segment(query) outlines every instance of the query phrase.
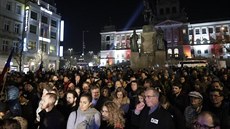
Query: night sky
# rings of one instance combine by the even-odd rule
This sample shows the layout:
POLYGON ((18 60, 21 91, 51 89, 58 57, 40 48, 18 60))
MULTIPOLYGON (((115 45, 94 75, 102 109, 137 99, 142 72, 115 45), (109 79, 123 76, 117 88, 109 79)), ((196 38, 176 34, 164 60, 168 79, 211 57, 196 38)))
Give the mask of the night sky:
MULTIPOLYGON (((89 31, 85 33, 85 43, 86 47, 85 52, 89 51, 100 52, 100 33, 103 27, 103 26, 111 24, 115 25, 117 29, 122 30, 128 27, 131 28, 137 27, 140 28, 143 24, 143 14, 140 8, 140 4, 142 4, 142 0, 89 0, 55 0, 58 13, 62 16, 62 18, 65 22, 65 35, 63 44, 65 51, 69 48, 73 48, 75 53, 82 53, 82 31, 86 30, 89 31), (132 16, 136 13, 136 17, 132 16)), ((230 19, 230 8, 228 5, 227 0, 217 0, 219 1, 211 0, 181 0, 181 5, 184 7, 190 22, 196 22, 211 21, 214 19, 230 19)))

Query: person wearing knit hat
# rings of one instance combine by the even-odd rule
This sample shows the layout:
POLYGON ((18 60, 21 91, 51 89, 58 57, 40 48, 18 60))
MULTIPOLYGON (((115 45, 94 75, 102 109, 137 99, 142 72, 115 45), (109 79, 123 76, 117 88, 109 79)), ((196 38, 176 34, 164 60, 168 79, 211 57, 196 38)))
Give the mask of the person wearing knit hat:
POLYGON ((189 92, 188 96, 191 97, 202 99, 203 99, 203 97, 199 92, 195 91, 190 91, 192 92, 189 92))
POLYGON ((185 115, 186 122, 186 126, 187 128, 191 128, 193 124, 193 123, 197 117, 199 113, 200 113, 203 106, 202 107, 203 103, 202 104, 203 100, 203 97, 199 92, 195 91, 190 91, 188 95, 190 99, 190 105, 185 108, 184 117, 185 115))

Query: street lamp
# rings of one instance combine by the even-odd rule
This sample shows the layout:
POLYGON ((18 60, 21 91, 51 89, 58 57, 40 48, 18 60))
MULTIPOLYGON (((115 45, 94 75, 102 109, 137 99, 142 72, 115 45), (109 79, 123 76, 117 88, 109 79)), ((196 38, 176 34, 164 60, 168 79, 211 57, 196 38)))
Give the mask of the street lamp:
POLYGON ((73 49, 74 48, 69 48, 68 51, 70 51, 70 56, 71 56, 73 49))
POLYGON ((73 48, 68 48, 68 50, 70 53, 70 60, 69 58, 70 64, 70 68, 71 66, 71 60, 73 48))

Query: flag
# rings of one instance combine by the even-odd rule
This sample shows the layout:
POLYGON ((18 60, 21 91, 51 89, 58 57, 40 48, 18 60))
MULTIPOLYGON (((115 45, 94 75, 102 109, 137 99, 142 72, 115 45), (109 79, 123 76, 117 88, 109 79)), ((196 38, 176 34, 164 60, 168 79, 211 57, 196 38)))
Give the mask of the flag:
POLYGON ((4 82, 4 78, 6 74, 10 69, 10 64, 14 51, 14 47, 11 51, 11 52, 4 67, 2 72, 0 76, 0 86, 2 86, 3 85, 5 81, 4 82))

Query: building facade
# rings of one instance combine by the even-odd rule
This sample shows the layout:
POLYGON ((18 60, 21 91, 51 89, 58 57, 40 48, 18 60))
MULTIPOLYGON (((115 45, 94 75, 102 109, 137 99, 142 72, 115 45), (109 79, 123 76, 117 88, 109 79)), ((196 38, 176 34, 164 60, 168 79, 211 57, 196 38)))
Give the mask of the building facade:
MULTIPOLYGON (((14 49, 17 54, 20 50, 21 45, 22 41, 23 30, 24 10, 25 6, 23 1, 21 0, 1 0, 0 3, 0 72, 2 68, 3 69, 4 66, 11 50, 14 46, 14 49)), ((11 67, 13 70, 17 70, 19 65, 17 61, 13 59, 11 63, 11 67)))
MULTIPOLYGON (((173 60, 199 59, 208 59, 212 58, 219 59, 226 59, 230 58, 230 33, 229 35, 230 20, 220 21, 215 21, 200 23, 184 23, 176 21, 170 20, 166 20, 154 26, 156 30, 163 30, 164 39, 167 44, 166 48, 168 61, 173 60)), ((130 57, 130 38, 132 35, 133 29, 128 31, 119 31, 105 32, 101 33, 101 66, 112 65, 120 63, 129 61, 130 57)), ((142 43, 141 39, 142 29, 138 29, 137 33, 139 36, 138 41, 139 47, 142 43)))
POLYGON ((0 42, 2 51, 6 53, 5 59, 10 54, 7 54, 8 50, 13 47, 19 49, 14 56, 15 57, 13 61, 20 62, 15 65, 15 70, 19 70, 20 65, 23 71, 29 71, 27 70, 35 71, 39 66, 41 62, 43 62, 43 66, 46 70, 51 69, 57 70, 59 67, 59 56, 60 36, 61 20, 61 16, 57 12, 57 10, 55 6, 41 0, 26 0, 17 2, 17 0, 2 0, 1 3, 1 9, 5 9, 7 11, 1 11, 1 13, 4 12, 1 19, 4 23, 3 27, 3 36, 0 37, 4 39, 0 42), (5 38, 11 36, 9 35, 14 35, 14 38, 10 37, 11 40, 6 40, 5 38), (20 57, 21 55, 21 60, 16 56, 20 57))
POLYGON ((25 29, 24 27, 25 32, 24 39, 23 54, 24 68, 27 68, 33 71, 37 68, 40 63, 43 62, 43 65, 45 69, 52 69, 57 70, 59 67, 59 55, 60 37, 61 17, 57 12, 56 7, 45 2, 41 0, 37 0, 36 2, 32 2, 30 1, 26 3, 25 10, 25 29))

